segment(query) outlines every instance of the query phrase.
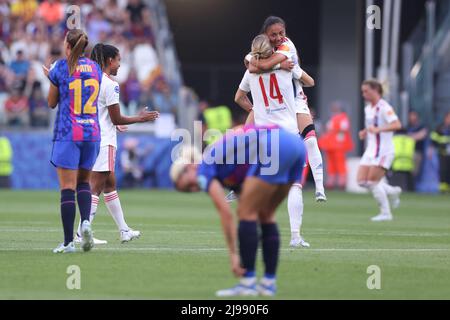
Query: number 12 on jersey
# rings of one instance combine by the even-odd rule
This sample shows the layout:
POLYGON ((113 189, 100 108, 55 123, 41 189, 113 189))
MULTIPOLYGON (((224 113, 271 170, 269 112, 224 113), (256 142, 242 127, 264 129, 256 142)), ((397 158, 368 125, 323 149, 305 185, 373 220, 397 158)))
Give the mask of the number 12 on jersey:
MULTIPOLYGON (((271 99, 276 100, 277 100, 279 104, 283 104, 283 97, 280 91, 276 74, 272 73, 271 75, 270 73, 270 83, 269 94, 271 99)), ((268 109, 269 105, 269 102, 264 84, 263 78, 261 75, 259 78, 259 82, 261 89, 265 105, 268 109)))
POLYGON ((75 79, 74 81, 70 82, 69 87, 70 90, 74 90, 73 98, 74 100, 74 112, 77 116, 82 113, 85 114, 94 114, 97 112, 97 108, 93 104, 98 96, 99 90, 99 82, 95 79, 88 79, 84 81, 80 79, 75 79), (82 92, 83 84, 85 88, 86 87, 93 87, 94 89, 91 95, 86 103, 82 109, 82 92))

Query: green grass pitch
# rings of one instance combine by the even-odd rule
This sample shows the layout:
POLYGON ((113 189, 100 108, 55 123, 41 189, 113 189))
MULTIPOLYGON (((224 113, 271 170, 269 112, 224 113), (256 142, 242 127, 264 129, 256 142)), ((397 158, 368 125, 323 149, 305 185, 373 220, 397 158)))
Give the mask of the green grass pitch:
MULTIPOLYGON (((214 291, 236 284, 230 272, 228 259, 218 217, 206 194, 178 194, 173 191, 125 191, 120 193, 122 203, 129 225, 143 232, 141 239, 123 245, 119 243, 116 227, 101 201, 93 227, 97 238, 109 240, 108 245, 95 247, 92 252, 67 255, 55 255, 51 251, 63 238, 58 206, 59 192, 22 192, 0 191, 0 299, 214 299, 214 291), (69 290, 66 286, 69 265, 79 265, 81 272, 81 290, 69 290)), ((289 250, 289 227, 286 203, 280 207, 277 214, 282 236, 282 247, 278 275, 278 299, 450 299, 450 198, 441 196, 403 195, 401 208, 395 211, 395 221, 388 223, 370 223, 369 218, 378 212, 374 200, 368 195, 355 195, 340 193, 329 193, 329 202, 323 205, 315 204, 311 192, 305 193, 304 237, 313 245, 310 249, 289 250), (367 267, 377 264, 381 271, 381 290, 367 289, 367 267)), ((258 274, 262 272, 261 253, 258 254, 258 274)))

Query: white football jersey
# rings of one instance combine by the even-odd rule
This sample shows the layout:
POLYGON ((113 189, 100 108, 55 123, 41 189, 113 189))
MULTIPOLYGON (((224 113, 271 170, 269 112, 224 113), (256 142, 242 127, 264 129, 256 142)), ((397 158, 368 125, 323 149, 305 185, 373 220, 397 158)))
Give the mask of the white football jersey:
MULTIPOLYGON (((392 106, 388 102, 382 99, 374 106, 368 104, 365 108, 365 125, 366 129, 371 126, 379 127, 383 127, 393 122, 399 120, 392 106)), ((394 149, 393 138, 394 132, 382 132, 378 134, 367 133, 367 147, 366 152, 377 158, 381 155, 392 154, 394 153, 394 149)))
POLYGON ((112 122, 108 111, 108 107, 114 105, 119 104, 120 91, 119 84, 104 73, 103 73, 98 100, 98 115, 100 127, 101 135, 101 146, 106 146, 110 145, 116 147, 117 147, 117 139, 116 126, 112 122))
MULTIPOLYGON (((300 67, 297 49, 294 44, 289 38, 285 37, 283 43, 275 49, 275 53, 283 54, 289 59, 293 61, 296 67, 300 67)), ((294 77, 295 92, 296 92, 295 98, 298 105, 303 105, 307 104, 307 98, 305 94, 300 80, 294 77)))
POLYGON ((276 125, 298 135, 298 129, 295 110, 295 106, 294 91, 292 81, 292 73, 284 70, 276 70, 270 73, 258 74, 252 74, 247 70, 239 86, 240 89, 245 92, 251 92, 254 108, 253 107, 255 122, 256 125, 276 125))

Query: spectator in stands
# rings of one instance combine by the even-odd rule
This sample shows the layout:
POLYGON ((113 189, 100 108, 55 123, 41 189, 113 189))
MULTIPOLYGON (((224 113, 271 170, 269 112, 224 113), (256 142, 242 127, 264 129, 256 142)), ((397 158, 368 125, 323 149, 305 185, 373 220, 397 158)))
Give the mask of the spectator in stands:
POLYGON ((132 68, 130 71, 129 76, 125 83, 122 87, 125 92, 124 93, 124 102, 127 107, 129 108, 130 104, 138 105, 141 94, 141 87, 136 75, 136 71, 132 68))
POLYGON ((18 50, 16 54, 16 59, 12 61, 9 67, 13 71, 16 76, 16 79, 21 80, 25 80, 26 77, 30 68, 30 63, 29 61, 25 59, 23 50, 18 50))
POLYGON ((137 187, 141 185, 144 173, 141 163, 141 157, 138 149, 139 141, 134 138, 127 138, 123 145, 124 149, 121 154, 120 159, 120 163, 122 171, 124 175, 122 185, 125 188, 133 188, 137 187))
POLYGON ((124 11, 119 5, 117 0, 109 0, 107 6, 108 10, 104 10, 104 16, 107 21, 112 24, 120 24, 124 22, 127 18, 127 15, 124 11))
POLYGON ((49 123, 49 110, 47 102, 42 92, 40 84, 33 89, 29 102, 30 121, 32 127, 48 127, 49 123))
POLYGON ((425 147, 429 132, 427 128, 422 124, 418 113, 413 110, 409 112, 408 119, 408 125, 406 129, 407 133, 415 142, 415 150, 414 161, 415 165, 413 173, 414 181, 416 181, 420 175, 422 169, 422 165, 425 154, 425 147))
POLYGON ((327 180, 326 187, 330 189, 336 188, 341 189, 345 189, 347 180, 347 173, 346 154, 353 150, 353 143, 351 135, 350 121, 342 103, 338 102, 333 102, 330 108, 332 115, 326 126, 326 131, 319 140, 319 145, 322 151, 326 153, 327 180))
POLYGON ((90 43, 94 43, 101 42, 101 35, 102 33, 106 33, 108 34, 112 29, 110 23, 103 18, 103 11, 100 9, 94 8, 92 12, 89 17, 88 24, 88 29, 89 39, 90 43))
POLYGON ((54 27, 60 23, 64 17, 64 9, 60 1, 56 0, 45 0, 40 4, 39 9, 39 13, 40 17, 42 17, 49 28, 49 31, 51 31, 53 27, 54 27))
POLYGON ((129 16, 130 21, 134 24, 140 24, 143 20, 143 15, 145 14, 146 6, 141 0, 129 0, 128 4, 126 8, 127 11, 129 16))
POLYGON ((438 127, 431 135, 431 139, 434 145, 438 150, 439 155, 440 173, 440 191, 444 193, 450 192, 450 111, 445 115, 443 124, 438 127))
POLYGON ((12 17, 21 19, 23 22, 28 23, 34 16, 38 8, 38 1, 34 0, 16 0, 11 2, 10 8, 12 17))
POLYGON ((28 108, 28 100, 26 96, 24 96, 20 89, 16 86, 12 91, 10 97, 6 100, 5 105, 5 112, 8 125, 13 126, 23 126, 28 125, 29 121, 28 108))
POLYGON ((170 87, 167 83, 162 77, 158 77, 154 83, 152 92, 153 104, 154 108, 161 113, 171 113, 176 114, 176 104, 171 94, 170 87))

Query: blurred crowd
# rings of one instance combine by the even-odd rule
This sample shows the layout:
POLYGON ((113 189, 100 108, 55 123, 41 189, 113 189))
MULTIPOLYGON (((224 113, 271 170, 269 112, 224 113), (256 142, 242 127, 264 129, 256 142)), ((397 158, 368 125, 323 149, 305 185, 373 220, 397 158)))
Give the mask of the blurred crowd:
POLYGON ((121 67, 116 78, 121 85, 121 101, 125 111, 132 113, 142 106, 165 113, 175 113, 178 97, 178 93, 164 76, 155 47, 155 35, 152 29, 152 13, 142 0, 96 0, 92 1, 24 0, 0 1, 0 124, 15 127, 49 127, 50 115, 46 100, 49 84, 42 70, 42 63, 48 66, 54 61, 63 57, 63 41, 67 26, 66 19, 79 11, 70 10, 70 6, 74 4, 79 8, 81 27, 87 32, 89 39, 88 55, 94 45, 99 42, 111 44, 119 48, 121 55, 121 67))

